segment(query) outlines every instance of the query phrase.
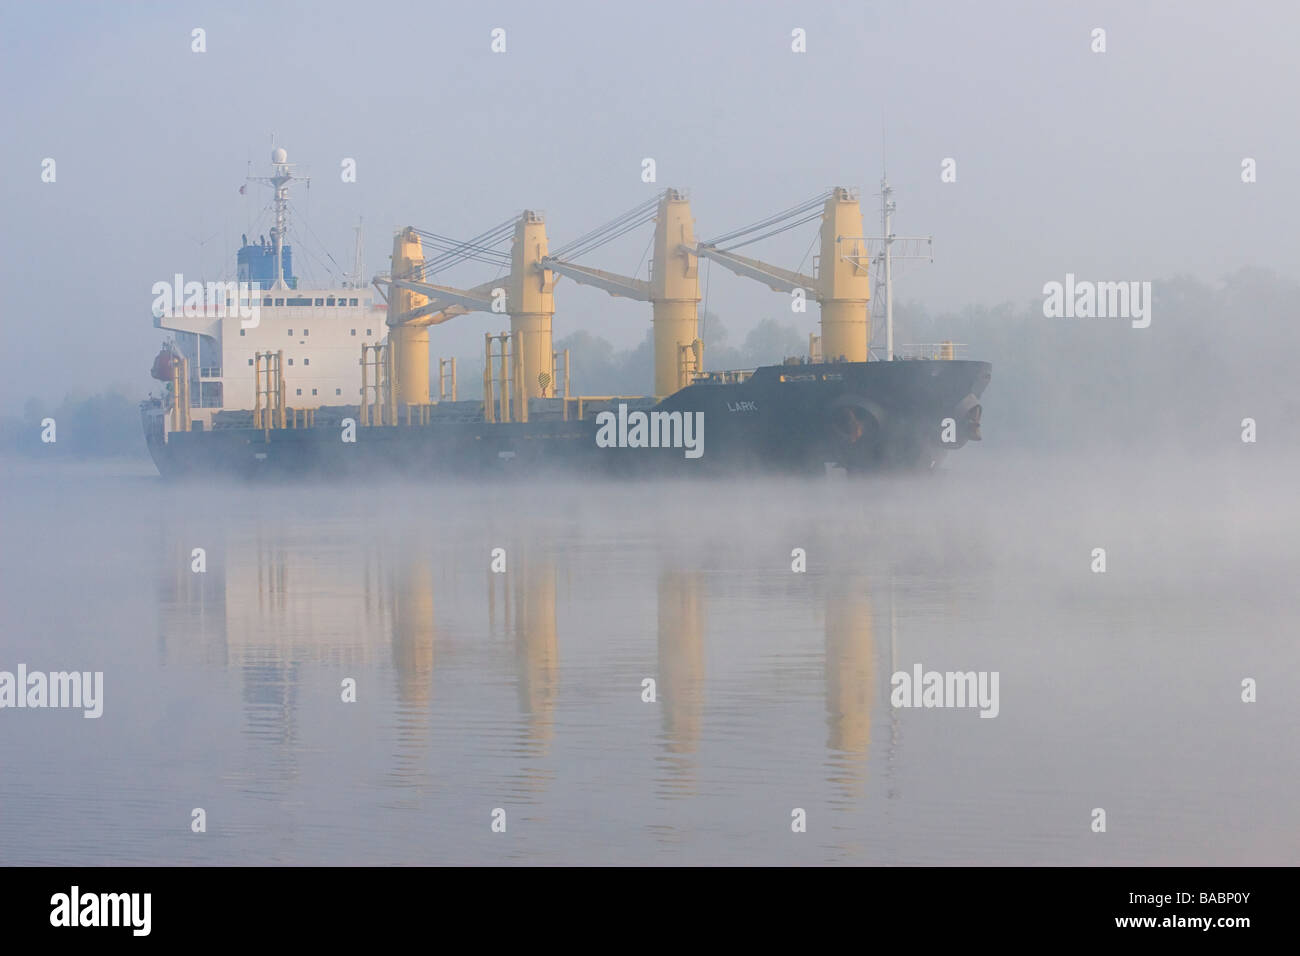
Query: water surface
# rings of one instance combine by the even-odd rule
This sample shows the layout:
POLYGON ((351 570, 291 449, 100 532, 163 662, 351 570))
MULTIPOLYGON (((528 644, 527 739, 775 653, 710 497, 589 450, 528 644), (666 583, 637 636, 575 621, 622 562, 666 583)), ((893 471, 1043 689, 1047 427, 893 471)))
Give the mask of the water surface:
POLYGON ((1210 463, 1007 462, 974 448, 926 480, 624 484, 462 484, 166 485, 144 467, 4 465, 0 522, 0 669, 104 671, 104 715, 96 721, 65 710, 0 710, 0 863, 906 864, 979 863, 1295 864, 1300 858, 1296 613, 1300 525, 1292 468, 1243 455, 1210 463), (890 708, 890 674, 913 667, 1000 673, 999 713, 890 708), (1258 703, 1241 702, 1241 680, 1258 680, 1258 703), (1107 549, 1107 573, 1090 571, 1094 547, 1107 549), (1091 832, 1092 809, 1106 809, 1107 833, 1091 832), (194 807, 206 810, 207 833, 190 832, 194 807), (807 833, 791 832, 792 809, 807 811, 807 833), (807 552, 807 573, 791 572, 793 549, 807 552), (505 550, 506 573, 489 570, 494 548, 505 550), (506 833, 491 831, 493 809, 505 810, 506 833), (356 703, 341 700, 344 679, 356 680, 356 703), (193 549, 204 548, 206 571, 193 572, 193 549), (642 701, 644 679, 656 681, 656 701, 642 701))

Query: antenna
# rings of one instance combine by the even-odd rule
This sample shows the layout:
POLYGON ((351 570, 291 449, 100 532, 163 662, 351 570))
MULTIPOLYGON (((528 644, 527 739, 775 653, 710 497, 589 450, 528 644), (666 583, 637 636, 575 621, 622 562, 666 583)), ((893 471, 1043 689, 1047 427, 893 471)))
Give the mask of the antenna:
POLYGON ((882 112, 881 133, 882 179, 887 177, 887 155, 886 126, 882 112))
POLYGON ((881 236, 851 237, 881 244, 880 251, 873 256, 846 255, 845 259, 861 264, 867 258, 883 275, 877 282, 877 291, 883 291, 885 306, 886 348, 886 360, 892 361, 894 357, 893 326, 892 265, 894 259, 926 259, 933 262, 933 236, 895 236, 892 231, 892 216, 896 209, 896 204, 892 198, 894 190, 882 171, 881 188, 881 236), (901 244, 902 252, 896 254, 893 249, 894 244, 901 244))
POLYGON ((213 239, 220 234, 220 231, 212 233, 205 238, 203 235, 202 220, 200 216, 199 225, 200 228, 198 234, 193 237, 198 247, 198 259, 200 279, 206 283, 206 278, 204 266, 204 247, 213 239))
POLYGON ((353 228, 356 233, 353 271, 347 277, 354 287, 361 288, 365 280, 364 247, 364 218, 359 216, 358 224, 353 228))
POLYGON ((271 161, 273 168, 273 175, 269 177, 247 177, 249 181, 256 182, 272 186, 274 190, 275 224, 271 231, 276 262, 276 279, 273 288, 278 289, 287 288, 284 278, 283 267, 283 248, 288 226, 288 201, 289 183, 294 182, 310 183, 310 178, 296 177, 293 171, 296 164, 292 164, 287 161, 287 152, 281 147, 277 147, 272 150, 271 161))

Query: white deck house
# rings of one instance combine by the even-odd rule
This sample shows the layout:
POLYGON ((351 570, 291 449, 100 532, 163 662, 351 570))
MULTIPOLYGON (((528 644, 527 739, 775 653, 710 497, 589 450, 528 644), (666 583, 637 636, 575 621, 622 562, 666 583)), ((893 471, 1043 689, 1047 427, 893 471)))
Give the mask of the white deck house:
MULTIPOLYGON (((184 316, 180 301, 180 275, 172 310, 155 310, 154 325, 174 332, 174 347, 188 361, 191 419, 209 429, 218 410, 251 410, 255 404, 255 353, 282 352, 286 407, 309 410, 328 405, 356 405, 361 399, 361 345, 381 343, 387 336, 387 307, 374 289, 354 281, 327 288, 301 288, 292 273, 292 251, 287 242, 289 184, 298 180, 283 148, 272 153, 273 176, 249 179, 274 187, 275 224, 267 241, 249 243, 246 235, 239 251, 237 281, 211 294, 203 307, 187 310, 198 314, 184 316), (249 282, 257 285, 255 316, 250 314, 250 301, 236 297, 248 294, 249 282)), ((360 246, 358 242, 357 279, 361 279, 360 246)))

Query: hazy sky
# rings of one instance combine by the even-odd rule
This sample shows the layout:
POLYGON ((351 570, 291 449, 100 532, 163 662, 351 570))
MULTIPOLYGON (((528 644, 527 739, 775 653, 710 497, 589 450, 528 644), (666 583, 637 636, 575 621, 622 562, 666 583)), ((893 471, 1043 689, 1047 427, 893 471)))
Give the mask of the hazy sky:
MULTIPOLYGON (((298 274, 323 282, 322 248, 349 269, 357 217, 365 217, 368 272, 386 269, 393 228, 406 224, 466 238, 527 207, 545 211, 553 246, 585 232, 669 185, 690 189, 699 236, 723 233, 838 184, 862 187, 867 233, 876 234, 883 131, 899 208, 894 231, 936 236, 936 262, 906 268, 895 293, 934 308, 1040 298, 1043 283, 1070 273, 1105 281, 1191 274, 1209 280, 1248 263, 1296 276, 1300 163, 1295 42, 1300 5, 1279 2, 897 3, 736 2, 556 3, 8 3, 0 13, 0 65, 4 94, 0 185, 4 352, 0 410, 10 412, 31 393, 51 400, 118 382, 147 392, 149 367, 163 334, 150 323, 153 282, 231 273, 239 238, 268 203, 264 187, 237 194, 247 172, 266 174, 272 134, 313 179, 298 195, 298 274), (1241 183, 1242 158, 1258 160, 1258 183, 1241 183), (357 160, 358 183, 341 182, 342 158, 357 160), (490 52, 492 28, 506 29, 507 53, 490 52), (641 182, 642 158, 656 159, 658 183, 641 182), (190 52, 193 28, 206 29, 207 53, 190 52), (957 182, 939 181, 944 158, 957 160, 957 182), (791 52, 792 29, 807 31, 807 53, 791 52), (43 158, 57 160, 57 182, 41 182, 43 158), (1091 52, 1091 31, 1105 28, 1107 52, 1091 52)), ((645 335, 650 309, 563 281, 557 287, 556 337, 584 327, 627 347, 645 335)), ((791 315, 787 298, 713 267, 708 302, 736 338, 767 315, 814 330, 817 314, 791 315)), ((503 318, 467 315, 435 331, 434 353, 470 355, 503 318)), ((792 268, 801 263, 816 229, 814 225, 745 250, 792 268)), ((633 272, 650 235, 644 231, 583 261, 612 271, 633 272)), ((483 265, 454 275, 467 285, 492 277, 483 265)))

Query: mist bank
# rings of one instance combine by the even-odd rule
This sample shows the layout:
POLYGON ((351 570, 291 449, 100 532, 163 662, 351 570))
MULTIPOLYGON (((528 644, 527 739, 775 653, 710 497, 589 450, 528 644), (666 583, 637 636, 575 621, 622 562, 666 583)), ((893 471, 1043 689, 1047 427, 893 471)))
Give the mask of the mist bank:
POLYGON ((909 303, 896 307, 895 342, 951 340, 968 344, 968 357, 993 363, 992 381, 983 396, 985 445, 1040 450, 1206 450, 1242 442, 1243 419, 1254 419, 1260 447, 1293 448, 1300 446, 1300 400, 1295 366, 1300 350, 1300 327, 1295 322, 1300 283, 1268 271, 1252 268, 1235 271, 1214 285, 1187 276, 1152 282, 1149 327, 1137 329, 1128 318, 1045 318, 1042 299, 993 307, 976 306, 936 315, 909 303))
POLYGON ((111 387, 93 395, 70 393, 55 407, 35 398, 29 398, 24 404, 21 414, 0 417, 0 455, 63 459, 101 459, 116 458, 147 459, 148 455, 141 425, 139 402, 144 396, 130 396, 125 387, 111 387), (42 435, 52 435, 54 441, 45 440, 42 435))

